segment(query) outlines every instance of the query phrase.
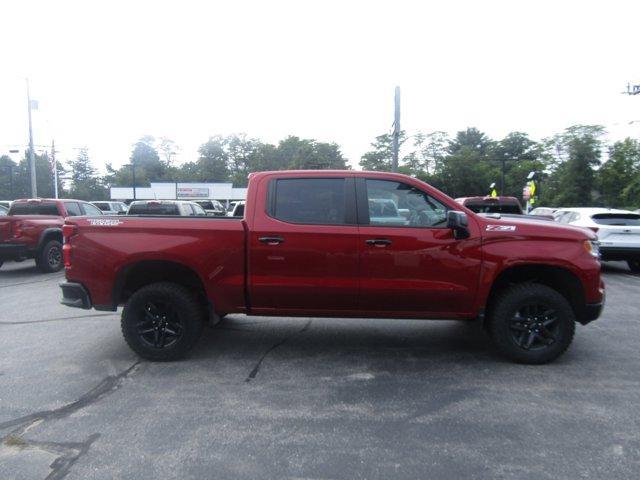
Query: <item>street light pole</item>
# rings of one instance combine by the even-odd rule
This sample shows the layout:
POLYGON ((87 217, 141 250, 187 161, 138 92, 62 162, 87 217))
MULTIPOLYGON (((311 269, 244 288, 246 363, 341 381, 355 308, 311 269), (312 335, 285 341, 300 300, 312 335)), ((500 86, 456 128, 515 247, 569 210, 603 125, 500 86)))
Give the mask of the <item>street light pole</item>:
POLYGON ((31 198, 37 198, 37 190, 36 173, 35 162, 34 147, 32 127, 32 118, 31 111, 32 107, 31 103, 29 83, 29 79, 27 77, 26 82, 28 105, 29 146, 29 160, 30 168, 31 190, 31 198))

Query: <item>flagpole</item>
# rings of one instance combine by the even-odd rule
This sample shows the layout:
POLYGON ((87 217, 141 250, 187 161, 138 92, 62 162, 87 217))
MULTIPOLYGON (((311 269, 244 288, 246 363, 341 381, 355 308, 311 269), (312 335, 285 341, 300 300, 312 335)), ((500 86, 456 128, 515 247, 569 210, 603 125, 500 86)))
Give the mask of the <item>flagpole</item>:
POLYGON ((26 78, 27 95, 28 103, 28 113, 29 135, 29 160, 30 166, 31 188, 31 198, 37 198, 37 189, 36 174, 35 161, 34 148, 32 126, 32 118, 31 111, 32 107, 31 102, 29 84, 29 80, 30 79, 26 78))

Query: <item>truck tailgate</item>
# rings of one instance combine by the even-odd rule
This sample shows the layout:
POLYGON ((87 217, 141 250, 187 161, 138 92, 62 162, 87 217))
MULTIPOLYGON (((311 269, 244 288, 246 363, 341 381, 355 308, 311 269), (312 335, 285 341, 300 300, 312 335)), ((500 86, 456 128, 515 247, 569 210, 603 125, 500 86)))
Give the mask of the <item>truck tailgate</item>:
POLYGON ((112 307, 120 300, 113 297, 122 287, 120 279, 131 268, 153 268, 159 262, 171 262, 190 269, 198 275, 209 298, 215 302, 217 311, 222 311, 226 308, 244 306, 245 280, 244 274, 245 256, 245 226, 243 220, 224 217, 170 217, 105 216, 101 217, 73 217, 66 220, 65 225, 75 225, 76 229, 69 238, 65 232, 68 264, 65 269, 67 280, 81 283, 91 291, 93 306, 112 307))

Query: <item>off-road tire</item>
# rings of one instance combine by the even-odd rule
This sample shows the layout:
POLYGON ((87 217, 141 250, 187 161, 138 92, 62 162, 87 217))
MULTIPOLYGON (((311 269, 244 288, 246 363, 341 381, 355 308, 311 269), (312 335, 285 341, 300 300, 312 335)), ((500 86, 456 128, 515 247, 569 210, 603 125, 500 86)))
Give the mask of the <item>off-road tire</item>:
POLYGON ((204 322, 203 310, 196 298, 187 288, 173 283, 163 282, 148 285, 135 292, 128 300, 123 310, 121 320, 121 328, 124 338, 131 349, 143 358, 153 361, 170 361, 184 358, 196 344, 202 333, 204 322), (165 311, 171 320, 166 320, 165 329, 170 327, 177 332, 176 324, 180 325, 180 336, 171 344, 159 347, 150 344, 149 336, 155 335, 155 332, 147 333, 141 333, 150 328, 155 329, 157 325, 152 323, 151 317, 158 319, 162 316, 154 315, 163 308, 156 308, 156 305, 166 305, 165 311), (149 310, 150 306, 154 306, 154 313, 149 310))
POLYGON ((488 318, 487 329, 490 337, 496 348, 501 354, 518 363, 531 364, 542 364, 547 363, 557 358, 564 353, 572 342, 575 331, 575 314, 566 298, 554 289, 544 285, 532 283, 516 284, 499 293, 491 304, 488 318), (522 311, 537 311, 530 305, 540 305, 542 311, 554 311, 556 320, 547 327, 541 327, 546 317, 542 314, 528 315, 526 321, 521 323, 522 311), (545 336, 540 333, 534 333, 535 349, 531 344, 529 349, 525 348, 531 334, 528 328, 533 326, 534 331, 544 328, 545 336), (526 336, 524 342, 517 343, 522 338, 521 334, 526 336), (553 326, 553 333, 551 337, 545 335, 550 333, 553 326), (533 318, 537 317, 538 321, 534 322, 533 318))
POLYGON ((64 266, 62 244, 56 240, 50 240, 44 244, 36 256, 36 265, 39 270, 44 273, 51 273, 60 271, 64 266))
POLYGON ((634 259, 632 260, 628 260, 627 263, 630 270, 634 273, 640 273, 640 260, 638 259, 634 259))

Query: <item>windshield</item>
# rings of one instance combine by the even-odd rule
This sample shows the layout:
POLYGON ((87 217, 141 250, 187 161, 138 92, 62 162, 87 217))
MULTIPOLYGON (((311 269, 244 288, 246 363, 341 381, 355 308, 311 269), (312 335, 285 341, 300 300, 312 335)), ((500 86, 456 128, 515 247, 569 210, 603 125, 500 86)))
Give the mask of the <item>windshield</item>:
POLYGON ((595 214, 591 217, 594 222, 601 225, 622 226, 640 226, 640 215, 631 213, 626 214, 616 213, 603 213, 601 214, 595 214))

